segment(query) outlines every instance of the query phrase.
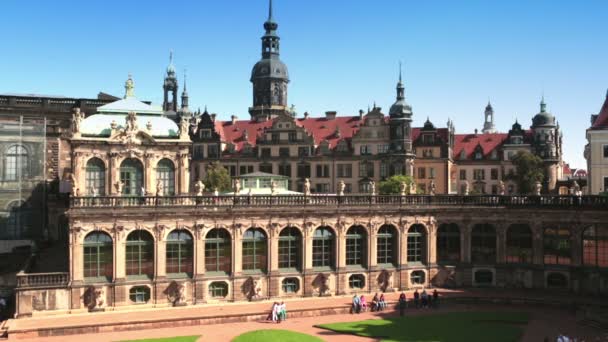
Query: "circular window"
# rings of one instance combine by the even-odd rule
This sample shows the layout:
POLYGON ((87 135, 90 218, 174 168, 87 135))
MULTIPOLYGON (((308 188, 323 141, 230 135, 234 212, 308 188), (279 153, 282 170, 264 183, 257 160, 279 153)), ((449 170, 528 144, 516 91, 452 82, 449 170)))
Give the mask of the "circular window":
POLYGON ((416 271, 411 272, 410 276, 410 280, 413 285, 424 285, 425 283, 425 272, 420 270, 416 271))

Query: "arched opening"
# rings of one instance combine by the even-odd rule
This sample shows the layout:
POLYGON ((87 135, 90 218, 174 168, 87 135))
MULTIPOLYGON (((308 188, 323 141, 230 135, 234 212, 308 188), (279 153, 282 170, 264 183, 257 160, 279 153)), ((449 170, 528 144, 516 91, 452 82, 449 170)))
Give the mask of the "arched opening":
POLYGON ((230 234, 226 229, 216 228, 208 232, 205 238, 205 272, 209 274, 218 274, 227 275, 231 273, 232 251, 230 234))
POLYGON ((210 283, 209 288, 209 296, 212 298, 225 298, 228 294, 228 283, 227 283, 223 281, 218 281, 210 283))
POLYGON ((471 260, 473 263, 490 264, 496 263, 496 231, 492 224, 477 224, 473 227, 471 239, 471 260))
POLYGON ((299 279, 297 278, 292 277, 288 278, 284 278, 282 282, 282 289, 284 293, 289 294, 294 294, 298 292, 300 287, 299 284, 299 279))
POLYGON ((459 226, 453 223, 447 224, 444 223, 439 226, 437 233, 436 247, 437 255, 437 262, 446 264, 459 262, 461 257, 460 247, 461 243, 459 226))
POLYGON ((294 227, 286 227, 279 233, 279 248, 278 252, 279 264, 279 268, 289 270, 289 269, 296 270, 301 270, 301 255, 302 237, 299 230, 294 227))
POLYGON ((365 286, 365 276, 362 274, 353 274, 349 276, 349 288, 359 290, 364 288, 365 286))
POLYGON ((174 277, 178 276, 187 277, 191 277, 193 273, 193 240, 191 234, 185 230, 174 230, 167 236, 166 251, 166 273, 174 277))
POLYGON ((366 257, 367 245, 367 234, 365 228, 361 226, 352 226, 347 230, 346 237, 346 266, 353 266, 366 267, 367 263, 366 257))
POLYGON ((127 235, 126 250, 126 274, 128 277, 139 278, 147 278, 152 279, 154 275, 154 240, 151 234, 144 230, 136 230, 127 235))
POLYGON ((138 159, 129 158, 124 160, 121 164, 120 169, 120 179, 123 184, 122 195, 133 196, 141 195, 145 195, 142 190, 143 186, 143 168, 142 164, 138 159))
POLYGON ((143 304, 147 303, 150 300, 151 296, 151 292, 149 287, 147 286, 134 286, 136 287, 132 287, 129 291, 129 296, 130 300, 134 303, 143 304))
POLYGON ((608 229, 604 226, 590 226, 584 230, 583 234, 582 245, 583 263, 584 265, 600 267, 608 267, 608 229))
POLYGON ((416 270, 418 271, 412 271, 410 275, 410 281, 412 285, 424 285, 426 281, 426 276, 425 272, 421 270, 416 270))
POLYGON ((571 243, 571 236, 570 232, 567 228, 559 227, 548 227, 544 229, 543 241, 544 263, 549 264, 570 265, 572 252, 571 243))
POLYGON ((506 263, 533 263, 533 241, 531 228, 526 224, 514 224, 508 227, 506 239, 506 263))
POLYGON ((413 224, 409 229, 407 235, 407 262, 417 264, 426 263, 427 251, 427 239, 426 230, 424 226, 420 224, 413 224))
POLYGON ((9 147, 6 151, 4 158, 4 172, 3 176, 5 181, 16 181, 30 176, 29 167, 29 154, 27 149, 22 145, 14 145, 9 147))
POLYGON ((245 271, 249 271, 265 273, 267 270, 267 240, 265 232, 260 228, 250 228, 244 233, 242 244, 242 269, 245 271))
POLYGON ((335 236, 331 228, 327 227, 320 227, 315 230, 313 237, 313 250, 312 254, 313 260, 313 267, 318 268, 324 268, 329 269, 334 267, 335 263, 335 236))
POLYGON ((396 228, 391 225, 385 224, 378 229, 377 240, 377 264, 384 266, 396 266, 398 263, 398 233, 396 228))
POLYGON ((86 188, 84 192, 90 195, 95 196, 97 195, 101 196, 105 195, 105 178, 106 170, 104 162, 98 158, 92 158, 87 161, 85 176, 85 184, 86 188))
POLYGON ((83 263, 84 268, 83 271, 85 279, 105 281, 111 281, 113 277, 113 246, 112 239, 107 233, 95 231, 88 234, 85 238, 83 244, 83 254, 84 258, 83 263))
POLYGON ((175 168, 174 164, 171 160, 164 158, 158 162, 156 169, 156 176, 157 182, 160 182, 163 186, 163 193, 160 195, 167 196, 171 196, 175 194, 175 168))

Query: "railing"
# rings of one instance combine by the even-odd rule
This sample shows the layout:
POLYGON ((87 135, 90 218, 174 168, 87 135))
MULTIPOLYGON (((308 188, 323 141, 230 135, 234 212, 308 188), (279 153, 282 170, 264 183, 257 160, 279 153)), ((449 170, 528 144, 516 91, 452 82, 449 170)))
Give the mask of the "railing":
POLYGON ((608 197, 602 196, 561 196, 557 195, 527 196, 473 195, 469 196, 457 195, 413 195, 409 196, 389 195, 346 195, 342 196, 334 195, 294 195, 210 196, 179 196, 157 197, 152 196, 132 197, 110 196, 86 197, 70 197, 70 208, 107 208, 136 207, 268 207, 282 207, 331 206, 336 207, 359 206, 389 206, 402 208, 410 206, 472 206, 495 207, 523 207, 604 209, 608 209, 608 197))
POLYGON ((69 279, 69 273, 58 272, 56 273, 37 273, 27 274, 23 272, 17 273, 17 287, 36 287, 59 286, 67 286, 69 279))

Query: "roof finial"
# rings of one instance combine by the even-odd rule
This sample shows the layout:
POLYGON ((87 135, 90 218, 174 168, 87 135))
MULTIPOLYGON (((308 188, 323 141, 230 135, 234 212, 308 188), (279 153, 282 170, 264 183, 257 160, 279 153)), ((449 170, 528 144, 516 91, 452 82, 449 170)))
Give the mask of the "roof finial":
POLYGON ((133 81, 131 73, 129 73, 127 81, 125 83, 125 98, 135 97, 134 92, 134 81, 133 81))
POLYGON ((173 62, 173 50, 170 50, 170 64, 174 63, 173 62))
POLYGON ((187 69, 184 69, 184 89, 183 91, 184 93, 187 92, 186 80, 187 76, 187 69))
POLYGON ((402 80, 402 63, 403 62, 399 61, 399 81, 401 84, 402 80))
POLYGON ((272 2, 272 0, 269 0, 269 10, 268 21, 272 21, 273 17, 272 2))
POLYGON ((546 105, 544 97, 544 95, 543 93, 540 105, 540 109, 541 113, 545 113, 546 111, 546 105))

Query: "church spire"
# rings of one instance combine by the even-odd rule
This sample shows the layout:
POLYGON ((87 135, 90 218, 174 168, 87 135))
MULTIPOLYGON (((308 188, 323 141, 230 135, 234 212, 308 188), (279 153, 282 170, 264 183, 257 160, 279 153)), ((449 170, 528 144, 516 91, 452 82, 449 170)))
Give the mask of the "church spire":
POLYGON ((175 69, 173 62, 173 51, 170 50, 169 63, 166 70, 166 75, 164 79, 163 86, 163 91, 164 95, 163 100, 163 110, 166 112, 177 112, 178 86, 178 82, 175 69))
POLYGON ((402 80, 402 64, 400 60, 399 65, 399 80, 397 84, 397 100, 404 100, 405 98, 405 89, 402 80))
POLYGON ((186 70, 184 70, 184 86, 183 91, 181 97, 182 104, 181 108, 183 112, 184 112, 188 111, 188 107, 189 97, 187 92, 186 79, 186 70))

